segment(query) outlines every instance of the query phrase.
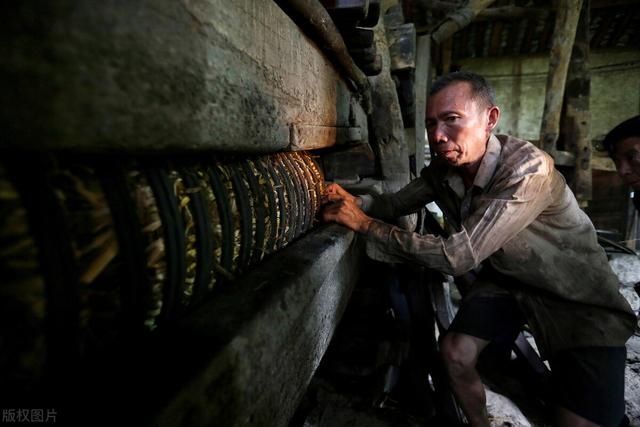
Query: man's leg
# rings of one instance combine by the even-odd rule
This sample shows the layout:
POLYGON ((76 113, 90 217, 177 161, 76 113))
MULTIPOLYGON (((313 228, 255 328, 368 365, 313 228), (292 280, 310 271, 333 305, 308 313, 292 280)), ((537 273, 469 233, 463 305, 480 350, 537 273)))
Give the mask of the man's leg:
POLYGON ((615 427, 619 426, 624 416, 625 403, 624 398, 624 378, 626 358, 626 349, 622 347, 584 347, 559 351, 550 357, 550 362, 552 374, 552 388, 556 405, 555 425, 562 427, 600 426, 615 427))
POLYGON ((483 384, 475 366, 481 353, 491 341, 508 346, 514 341, 524 322, 524 318, 518 307, 515 298, 487 281, 480 280, 474 284, 475 291, 464 298, 456 315, 441 343, 440 349, 454 393, 459 403, 472 426, 489 426, 486 408, 486 398, 483 384))
POLYGON ((480 352, 488 345, 489 341, 461 333, 451 332, 445 335, 441 344, 441 351, 453 391, 471 426, 478 427, 489 426, 486 408, 486 398, 483 384, 476 369, 476 365, 480 352))

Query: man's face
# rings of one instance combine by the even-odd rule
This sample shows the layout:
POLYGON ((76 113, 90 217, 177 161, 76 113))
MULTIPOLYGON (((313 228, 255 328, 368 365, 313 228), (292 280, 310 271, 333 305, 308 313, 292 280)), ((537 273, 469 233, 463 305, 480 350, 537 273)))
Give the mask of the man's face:
POLYGON ((426 113, 426 123, 429 141, 435 152, 452 166, 457 167, 473 164, 481 160, 486 150, 486 144, 491 131, 496 124, 499 116, 499 111, 497 107, 487 107, 477 102, 473 98, 470 84, 466 82, 457 82, 447 86, 429 98, 426 113))
POLYGON ((635 191, 640 191, 640 137, 629 137, 617 143, 612 157, 616 165, 618 173, 626 184, 630 185, 635 191))

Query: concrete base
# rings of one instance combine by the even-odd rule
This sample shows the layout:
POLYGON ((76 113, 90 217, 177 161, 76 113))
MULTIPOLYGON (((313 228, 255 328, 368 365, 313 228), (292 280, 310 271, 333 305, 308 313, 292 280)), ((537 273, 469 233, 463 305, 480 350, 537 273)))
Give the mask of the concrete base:
MULTIPOLYGON (((349 299, 356 280, 361 251, 354 238, 354 233, 336 225, 322 227, 277 253, 227 288, 213 294, 211 299, 173 328, 145 343, 132 343, 128 350, 102 378, 84 379, 90 386, 86 403, 74 397, 72 411, 84 408, 88 415, 72 414, 81 421, 112 423, 125 419, 136 425, 187 426, 214 425, 234 426, 257 425, 287 425, 299 403, 327 347, 349 299), (97 413, 105 414, 104 419, 95 419, 97 413)), ((99 377, 94 366, 91 375, 99 377)))

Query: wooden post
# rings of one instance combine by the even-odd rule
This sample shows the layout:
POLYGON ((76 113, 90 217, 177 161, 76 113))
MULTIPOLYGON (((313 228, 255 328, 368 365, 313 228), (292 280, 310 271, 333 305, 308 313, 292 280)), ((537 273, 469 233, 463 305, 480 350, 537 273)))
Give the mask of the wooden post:
POLYGON ((469 0, 467 5, 449 14, 444 22, 435 29, 432 34, 432 39, 434 42, 439 44, 449 38, 455 33, 465 27, 483 10, 494 2, 496 0, 469 0))
POLYGON ((416 61, 415 80, 415 128, 415 171, 417 175, 424 166, 425 154, 424 156, 425 146, 425 117, 426 111, 427 89, 429 80, 431 47, 431 37, 427 35, 417 37, 416 61))
POLYGON ((589 58, 589 0, 584 0, 576 33, 574 45, 572 50, 567 79, 566 114, 565 113, 567 136, 572 140, 576 156, 574 175, 575 183, 575 195, 581 206, 585 206, 592 197, 592 176, 591 159, 592 149, 590 131, 590 81, 589 58))
POLYGON ((555 25, 551 50, 550 54, 545 103, 540 134, 540 144, 544 150, 553 155, 556 150, 556 143, 558 138, 565 86, 569 63, 570 55, 574 40, 582 3, 582 0, 560 0, 556 15, 555 25))

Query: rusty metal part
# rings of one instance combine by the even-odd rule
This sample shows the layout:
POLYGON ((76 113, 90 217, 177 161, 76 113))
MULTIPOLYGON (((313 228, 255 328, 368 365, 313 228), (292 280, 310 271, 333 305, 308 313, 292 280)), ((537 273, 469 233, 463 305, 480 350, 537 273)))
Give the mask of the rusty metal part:
POLYGON ((284 235, 278 246, 283 247, 295 239, 296 233, 295 224, 295 217, 297 209, 297 199, 293 188, 287 173, 287 169, 280 158, 276 155, 271 157, 270 156, 271 166, 276 178, 277 184, 283 191, 283 202, 281 214, 284 220, 284 235))
POLYGON ((0 309, 0 338, 6 343, 9 354, 0 361, 0 385, 11 384, 10 388, 0 387, 0 392, 34 384, 52 375, 49 369, 99 361, 135 340, 152 339, 155 330, 176 321, 188 310, 211 295, 215 287, 231 284, 237 275, 256 265, 260 260, 304 234, 311 228, 320 205, 323 188, 322 172, 307 152, 289 152, 248 158, 220 156, 216 159, 101 159, 55 155, 44 173, 36 175, 48 181, 31 180, 34 171, 24 170, 17 192, 0 169, 0 267, 21 276, 20 280, 10 278, 0 283, 0 302, 8 301, 23 312, 18 316, 3 317, 0 309), (63 259, 53 251, 61 248, 70 256, 68 270, 55 270, 54 265, 63 259), (45 312, 48 318, 69 320, 53 328, 45 327, 45 312), (22 208, 23 187, 32 193, 30 202, 22 208), (44 248, 48 258, 43 260, 34 250, 44 248), (54 211, 57 221, 49 223, 44 219, 54 211), (38 231, 29 228, 34 216, 38 231), (28 208, 42 207, 36 216, 28 208), (55 278, 52 271, 62 271, 61 278, 55 278), (15 330, 14 324, 15 318, 23 323, 15 330), (53 232, 46 224, 60 228, 53 232))
POLYGON ((289 156, 280 153, 279 158, 283 167, 285 167, 287 171, 285 177, 291 184, 292 193, 293 193, 296 201, 295 203, 294 214, 295 221, 293 221, 294 235, 294 239, 304 232, 306 220, 305 222, 306 208, 305 203, 306 203, 303 192, 303 187, 302 180, 298 172, 290 160, 289 156))
POLYGON ((204 208, 205 212, 203 215, 208 221, 208 225, 209 241, 212 249, 203 251, 203 256, 207 257, 210 264, 209 280, 206 286, 207 291, 211 291, 216 285, 217 281, 218 271, 222 263, 221 259, 222 247, 222 233, 220 225, 220 218, 219 211, 214 192, 208 178, 206 169, 202 167, 195 172, 197 176, 198 186, 203 196, 205 205, 204 208))
POLYGON ((265 237, 261 256, 269 254, 276 248, 280 222, 278 195, 276 190, 273 187, 274 184, 270 173, 264 166, 264 161, 260 158, 256 158, 248 161, 249 165, 254 169, 263 194, 263 202, 266 210, 265 221, 265 237))
POLYGON ((233 188, 233 184, 231 180, 231 171, 225 162, 219 162, 214 165, 214 169, 217 169, 227 197, 228 203, 229 215, 232 226, 230 232, 232 252, 231 267, 230 271, 234 272, 239 270, 240 264, 240 258, 242 243, 242 228, 237 196, 233 188))
POLYGON ((252 196, 248 185, 247 178, 243 177, 242 162, 233 162, 228 165, 229 175, 232 182, 234 192, 235 192, 241 227, 240 232, 241 241, 238 268, 239 271, 243 271, 249 266, 255 244, 256 216, 254 209, 252 196))
POLYGON ((176 311, 183 311, 189 306, 193 295, 196 277, 197 266, 196 229, 191 195, 187 190, 184 179, 181 175, 175 168, 171 168, 168 172, 169 183, 171 192, 169 196, 171 201, 177 204, 174 211, 178 219, 178 223, 174 224, 173 228, 181 238, 176 244, 181 246, 176 248, 184 262, 181 276, 176 284, 176 311))
POLYGON ((214 277, 211 256, 214 250, 212 238, 210 217, 208 211, 209 206, 206 199, 206 194, 207 188, 199 178, 197 170, 191 167, 186 167, 181 170, 181 175, 183 178, 185 186, 185 191, 189 196, 194 225, 195 247, 195 272, 193 292, 192 298, 193 302, 198 302, 205 296, 214 277))
POLYGON ((315 214, 320 209, 320 196, 317 192, 315 183, 316 181, 312 172, 308 167, 303 155, 299 153, 295 153, 292 157, 294 162, 296 163, 304 175, 305 179, 305 189, 309 202, 309 211, 308 222, 306 228, 308 229, 312 227, 314 222, 315 214))
POLYGON ((219 254, 220 263, 217 267, 217 272, 225 279, 232 279, 232 268, 233 246, 231 210, 230 208, 229 197, 226 191, 221 176, 220 168, 214 164, 208 168, 208 174, 212 189, 217 203, 216 218, 214 213, 214 228, 218 230, 217 232, 221 239, 219 248, 220 256, 219 254))
POLYGON ((157 327, 157 321, 162 309, 163 299, 163 291, 167 277, 167 265, 166 250, 164 240, 164 225, 161 218, 154 193, 149 185, 147 177, 138 169, 127 170, 126 178, 131 192, 131 197, 142 234, 144 242, 145 263, 144 268, 147 281, 145 288, 136 289, 135 299, 132 303, 134 310, 140 310, 140 314, 145 329, 152 330, 157 327))
POLYGON ((250 262, 254 264, 260 261, 264 255, 265 241, 265 237, 270 231, 270 221, 267 217, 268 207, 266 199, 266 195, 263 189, 263 185, 260 183, 259 174, 251 160, 247 159, 245 162, 241 162, 242 173, 245 180, 244 183, 248 186, 254 214, 254 245, 250 262))
POLYGON ((299 188, 299 193, 302 200, 303 214, 301 223, 302 227, 301 233, 305 232, 310 228, 311 218, 313 214, 313 208, 309 191, 309 187, 312 183, 308 178, 300 164, 296 155, 288 155, 287 158, 288 163, 293 171, 298 180, 299 188))

